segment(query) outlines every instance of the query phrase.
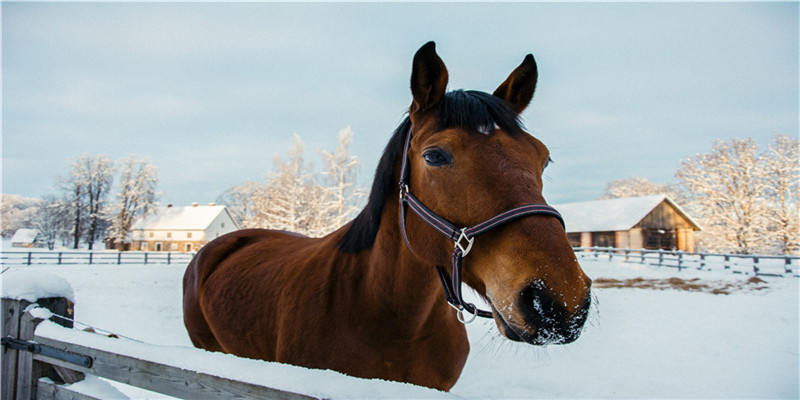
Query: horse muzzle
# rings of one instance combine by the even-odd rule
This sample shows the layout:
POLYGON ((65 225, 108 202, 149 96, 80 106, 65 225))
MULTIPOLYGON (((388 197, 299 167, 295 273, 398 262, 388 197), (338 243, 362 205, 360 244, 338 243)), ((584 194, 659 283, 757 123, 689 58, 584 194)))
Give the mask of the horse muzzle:
POLYGON ((575 341, 580 335, 588 316, 591 304, 591 296, 588 292, 581 307, 577 311, 569 313, 563 304, 557 302, 542 288, 534 284, 522 291, 519 298, 517 311, 520 315, 515 320, 521 316, 523 323, 513 323, 511 318, 506 319, 500 311, 493 309, 496 322, 502 334, 507 338, 511 340, 540 346, 544 345, 567 344, 575 341))

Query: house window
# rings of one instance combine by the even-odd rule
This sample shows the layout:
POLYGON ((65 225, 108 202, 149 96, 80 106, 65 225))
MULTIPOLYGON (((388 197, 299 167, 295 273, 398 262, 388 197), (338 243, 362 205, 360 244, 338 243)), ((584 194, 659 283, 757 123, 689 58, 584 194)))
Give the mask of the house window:
POLYGON ((154 232, 149 232, 149 237, 152 238, 154 237, 154 232))
POLYGON ((171 250, 173 251, 177 251, 178 249, 178 244, 176 243, 172 243, 171 246, 171 250))
POLYGON ((149 247, 148 244, 148 242, 142 242, 140 245, 140 250, 143 251, 147 251, 149 247))
POLYGON ((167 238, 172 238, 172 234, 171 232, 167 232, 167 238))
POLYGON ((192 250, 192 245, 191 243, 187 243, 185 248, 186 250, 184 251, 188 252, 191 252, 192 250))
POLYGON ((223 223, 225 222, 221 223, 221 228, 225 228, 225 223, 223 223))
POLYGON ((156 243, 155 244, 155 251, 160 251, 158 252, 162 251, 162 243, 158 242, 156 243))
POLYGON ((192 232, 187 232, 187 238, 191 239, 192 237, 192 232))

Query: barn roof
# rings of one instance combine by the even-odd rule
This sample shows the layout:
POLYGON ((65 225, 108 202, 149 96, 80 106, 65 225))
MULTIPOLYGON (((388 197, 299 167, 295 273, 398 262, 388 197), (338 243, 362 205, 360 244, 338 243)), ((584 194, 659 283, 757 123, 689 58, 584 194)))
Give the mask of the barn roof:
POLYGON ((132 229, 137 230, 204 230, 209 227, 214 220, 222 213, 228 213, 227 208, 222 205, 215 205, 213 206, 195 206, 177 207, 159 208, 157 213, 149 215, 143 219, 137 220, 132 229))
POLYGON ((12 243, 18 243, 31 244, 35 242, 36 238, 39 234, 39 231, 35 229, 22 228, 17 230, 14 234, 11 240, 12 243))
POLYGON ((680 207, 666 195, 650 195, 652 196, 633 197, 560 204, 551 205, 561 213, 566 225, 567 232, 590 232, 627 231, 635 226, 659 205, 666 201, 671 206, 692 225, 699 230, 700 226, 680 207))

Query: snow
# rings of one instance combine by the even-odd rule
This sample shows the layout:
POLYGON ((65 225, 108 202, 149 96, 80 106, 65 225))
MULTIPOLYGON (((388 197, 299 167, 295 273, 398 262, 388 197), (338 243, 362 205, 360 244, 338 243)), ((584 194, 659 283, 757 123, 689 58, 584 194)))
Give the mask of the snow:
POLYGON ((11 269, 0 275, 0 286, 2 286, 2 297, 19 300, 26 300, 34 303, 39 298, 58 297, 63 297, 68 299, 74 301, 73 290, 66 278, 50 273, 21 269, 11 269))
POLYGON ((225 206, 219 205, 213 206, 193 206, 160 208, 157 212, 135 222, 132 229, 137 230, 145 229, 152 230, 205 230, 214 220, 217 216, 225 210, 225 206))
POLYGON ((21 229, 18 229, 14 234, 11 240, 12 243, 30 244, 34 243, 35 239, 39 235, 39 231, 35 229, 30 229, 25 228, 21 229))
MULTIPOLYGON (((798 398, 800 375, 798 371, 798 279, 794 277, 760 277, 766 282, 755 286, 744 283, 752 277, 723 271, 680 270, 591 257, 579 260, 589 277, 621 280, 635 278, 664 280, 673 277, 696 279, 711 285, 732 283, 736 289, 727 295, 669 289, 594 288, 593 308, 583 335, 572 345, 537 347, 511 342, 501 337, 492 321, 477 321, 467 326, 472 348, 461 378, 449 394, 402 384, 353 378, 330 371, 321 371, 250 360, 193 349, 183 328, 181 309, 181 282, 183 265, 99 265, 14 267, 2 275, 4 295, 8 273, 23 271, 54 274, 64 278, 75 288, 76 320, 157 346, 99 336, 91 341, 104 342, 142 356, 160 357, 193 369, 286 388, 332 398, 425 398, 453 396, 472 398, 798 398)), ((153 397, 115 383, 116 388, 132 398, 153 397)), ((64 329, 46 325, 40 329, 53 329, 63 333, 64 329)))
POLYGON ((551 205, 562 215, 568 232, 586 232, 625 231, 631 229, 637 224, 655 208, 664 201, 667 201, 681 213, 689 218, 687 213, 665 195, 652 195, 647 196, 558 204, 551 205))

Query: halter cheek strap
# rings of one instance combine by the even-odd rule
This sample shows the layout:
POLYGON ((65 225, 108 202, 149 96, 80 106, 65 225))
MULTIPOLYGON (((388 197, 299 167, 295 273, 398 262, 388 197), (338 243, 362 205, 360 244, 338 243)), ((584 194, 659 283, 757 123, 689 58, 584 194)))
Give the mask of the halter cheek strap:
POLYGON ((409 126, 404 146, 400 180, 400 225, 403 238, 409 249, 414 253, 405 228, 406 209, 409 208, 426 223, 455 243, 452 258, 452 271, 448 279, 446 269, 437 266, 437 273, 444 289, 447 302, 456 310, 459 321, 466 324, 474 320, 476 316, 491 318, 493 312, 477 309, 474 304, 464 301, 461 290, 462 280, 463 259, 471 250, 475 237, 487 231, 519 218, 530 215, 546 215, 555 217, 564 226, 563 218, 555 209, 545 204, 528 204, 517 207, 499 214, 485 221, 471 227, 458 229, 452 223, 438 215, 427 207, 411 193, 408 187, 408 176, 409 172, 407 162, 411 136, 411 127, 409 126), (465 311, 472 316, 465 318, 465 311))

